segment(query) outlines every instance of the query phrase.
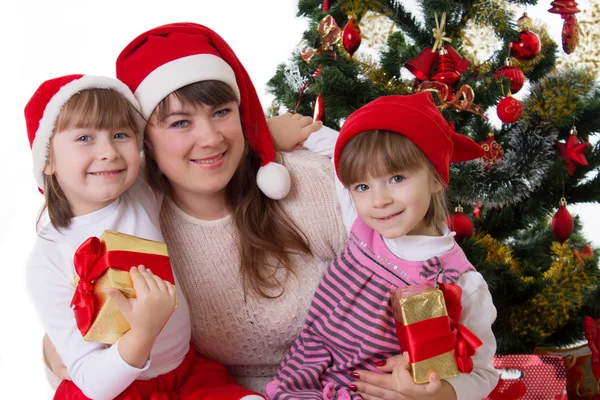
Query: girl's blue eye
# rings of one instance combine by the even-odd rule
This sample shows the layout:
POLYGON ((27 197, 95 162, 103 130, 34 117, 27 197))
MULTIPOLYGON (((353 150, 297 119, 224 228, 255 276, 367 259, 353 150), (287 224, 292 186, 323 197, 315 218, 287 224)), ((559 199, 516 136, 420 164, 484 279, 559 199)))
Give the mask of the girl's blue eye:
POLYGON ((91 136, 87 135, 82 135, 77 138, 77 141, 83 142, 87 142, 91 140, 91 136))
POLYGON ((355 186, 355 191, 359 192, 363 192, 369 189, 368 185, 364 184, 360 184, 355 186))
POLYGON ((124 139, 128 137, 129 136, 125 133, 118 133, 114 135, 114 139, 124 139))
POLYGON ((220 117, 222 117, 226 115, 230 112, 230 109, 226 108, 224 109, 222 109, 215 112, 215 116, 220 117))
POLYGON ((399 183, 404 180, 404 177, 400 176, 401 175, 396 175, 391 178, 391 182, 394 183, 399 183))
POLYGON ((180 128, 186 127, 189 125, 189 121, 185 120, 179 120, 171 124, 171 127, 180 128))

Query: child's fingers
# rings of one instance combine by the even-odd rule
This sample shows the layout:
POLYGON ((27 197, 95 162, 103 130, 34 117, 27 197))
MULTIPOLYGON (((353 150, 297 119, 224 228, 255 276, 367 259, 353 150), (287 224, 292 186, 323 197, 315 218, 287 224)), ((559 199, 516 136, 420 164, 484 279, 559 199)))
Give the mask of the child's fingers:
POLYGON ((140 273, 144 279, 145 279, 147 287, 148 287, 149 291, 158 291, 159 289, 154 278, 155 277, 151 270, 149 269, 145 269, 145 271, 140 273))
POLYGON ((170 283, 155 275, 152 275, 152 278, 153 277, 157 287, 161 292, 168 293, 168 289, 167 287, 172 285, 170 283))
POLYGON ((304 116, 298 120, 298 124, 302 127, 304 127, 308 126, 313 123, 313 118, 308 116, 304 116))
POLYGON ((113 288, 110 288, 106 290, 107 295, 111 298, 119 310, 123 315, 127 321, 130 321, 131 312, 132 308, 131 302, 117 289, 113 288))
POLYGON ((140 270, 136 267, 131 267, 130 271, 129 271, 131 279, 132 279, 133 287, 137 295, 144 293, 148 291, 148 288, 145 280, 141 274, 140 270))
MULTIPOLYGON (((399 354, 391 357, 386 360, 384 365, 380 365, 380 363, 375 364, 379 370, 386 372, 391 372, 394 368, 397 365, 402 364, 400 363, 409 364, 408 358, 408 354, 406 359, 405 359, 403 354, 399 354)), ((405 354, 407 354, 406 351, 405 354)))
POLYGON ((306 126, 305 126, 301 129, 302 133, 308 137, 310 134, 315 132, 322 128, 324 122, 320 121, 315 121, 310 124, 306 126))
POLYGON ((423 385, 423 389, 424 387, 426 393, 436 393, 441 390, 441 386, 442 384, 438 374, 434 372, 433 372, 429 374, 429 383, 425 385, 423 385))
POLYGON ((168 294, 169 294, 171 298, 176 299, 176 290, 175 286, 169 283, 167 285, 168 294))

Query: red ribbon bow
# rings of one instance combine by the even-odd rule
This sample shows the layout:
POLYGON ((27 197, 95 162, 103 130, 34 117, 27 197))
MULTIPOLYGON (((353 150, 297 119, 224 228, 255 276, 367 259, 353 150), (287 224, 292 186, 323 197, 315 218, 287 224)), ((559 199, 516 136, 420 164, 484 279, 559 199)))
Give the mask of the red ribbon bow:
POLYGON ((599 350, 600 346, 600 319, 596 320, 588 316, 584 316, 584 336, 588 342, 588 346, 591 351, 592 364, 596 364, 600 363, 600 354, 599 350))
POLYGON ((488 119, 481 108, 474 103, 474 99, 475 95, 473 89, 468 85, 463 85, 454 96, 451 87, 444 83, 433 81, 425 81, 420 84, 418 92, 427 91, 434 93, 438 98, 441 104, 437 107, 443 109, 450 107, 454 108, 460 111, 467 111, 480 115, 484 120, 488 119))
POLYGON ((75 270, 80 279, 75 290, 71 303, 71 307, 74 312, 77 326, 84 337, 91 327, 97 315, 94 288, 94 282, 109 268, 113 268, 128 272, 133 265, 142 265, 150 266, 153 273, 174 285, 174 280, 168 256, 164 255, 143 253, 121 250, 115 250, 107 251, 105 244, 96 237, 89 237, 76 251, 74 257, 75 270))
POLYGON ((78 328, 83 335, 87 334, 95 317, 94 290, 93 281, 99 278, 108 267, 105 263, 100 262, 105 251, 103 243, 96 237, 90 237, 76 250, 74 257, 74 261, 75 269, 80 279, 77 285, 71 304, 71 308, 73 309, 78 328))
POLYGON ((412 363, 419 362, 454 350, 454 356, 458 369, 464 373, 470 373, 473 369, 472 357, 475 353, 477 348, 482 345, 481 340, 465 326, 459 323, 462 310, 461 300, 462 290, 458 285, 441 283, 438 288, 443 292, 447 310, 447 316, 426 319, 406 326, 399 324, 396 320, 397 334, 402 350, 408 350, 412 363))

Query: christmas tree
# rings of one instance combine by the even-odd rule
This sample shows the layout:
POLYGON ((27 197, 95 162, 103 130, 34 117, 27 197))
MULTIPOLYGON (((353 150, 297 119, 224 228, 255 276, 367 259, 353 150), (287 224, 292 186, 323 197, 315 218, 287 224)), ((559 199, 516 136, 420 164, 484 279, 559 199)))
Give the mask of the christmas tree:
POLYGON ((600 87, 598 83, 598 32, 593 30, 600 13, 599 4, 578 17, 577 2, 553 0, 551 12, 564 21, 562 47, 553 41, 544 26, 538 26, 516 8, 535 4, 537 0, 419 0, 422 15, 413 14, 398 0, 299 0, 298 15, 311 20, 298 49, 269 82, 269 90, 275 97, 273 113, 287 110, 321 118, 326 125, 338 129, 348 115, 366 103, 384 95, 431 91, 445 117, 454 124, 456 131, 478 141, 486 151, 485 159, 452 165, 449 191, 452 225, 467 256, 487 280, 499 313, 494 328, 500 354, 531 353, 536 346, 567 346, 584 339, 583 317, 599 318, 600 301, 598 257, 581 233, 581 220, 570 217, 569 204, 600 201, 600 177, 595 172, 600 165, 600 148, 594 136, 600 134, 600 87), (493 124, 485 118, 485 113, 498 115, 503 124, 493 124), (521 100, 511 96, 522 89, 521 100))

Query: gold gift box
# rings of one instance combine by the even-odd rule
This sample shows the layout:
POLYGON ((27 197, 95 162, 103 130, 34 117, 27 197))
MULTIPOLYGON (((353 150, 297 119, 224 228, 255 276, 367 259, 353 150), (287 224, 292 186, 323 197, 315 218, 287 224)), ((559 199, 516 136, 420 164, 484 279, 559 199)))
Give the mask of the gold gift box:
MULTIPOLYGON (((407 326, 424 320, 448 315, 443 294, 440 290, 429 285, 416 285, 397 289, 393 292, 392 299, 392 307, 394 316, 396 320, 400 325, 407 326)), ((459 371, 454 356, 454 349, 443 354, 424 360, 417 362, 411 362, 411 374, 415 383, 420 384, 424 384, 429 382, 429 376, 430 372, 435 371, 441 379, 449 378, 459 375, 459 371)), ((448 323, 448 330, 450 331, 450 326, 448 323)))
MULTIPOLYGON (((131 328, 129 324, 114 302, 106 293, 106 289, 118 289, 127 298, 135 298, 136 296, 132 281, 129 272, 115 268, 109 268, 93 283, 94 289, 94 309, 99 310, 89 330, 83 337, 85 341, 113 344, 131 328)), ((149 255, 168 256, 167 248, 165 243, 144 239, 114 231, 106 230, 99 239, 104 243, 107 254, 113 251, 125 251, 137 253, 145 253, 149 255)), ((79 277, 75 277, 75 285, 79 282, 79 277)), ((146 266, 152 270, 151 264, 146 266)))

